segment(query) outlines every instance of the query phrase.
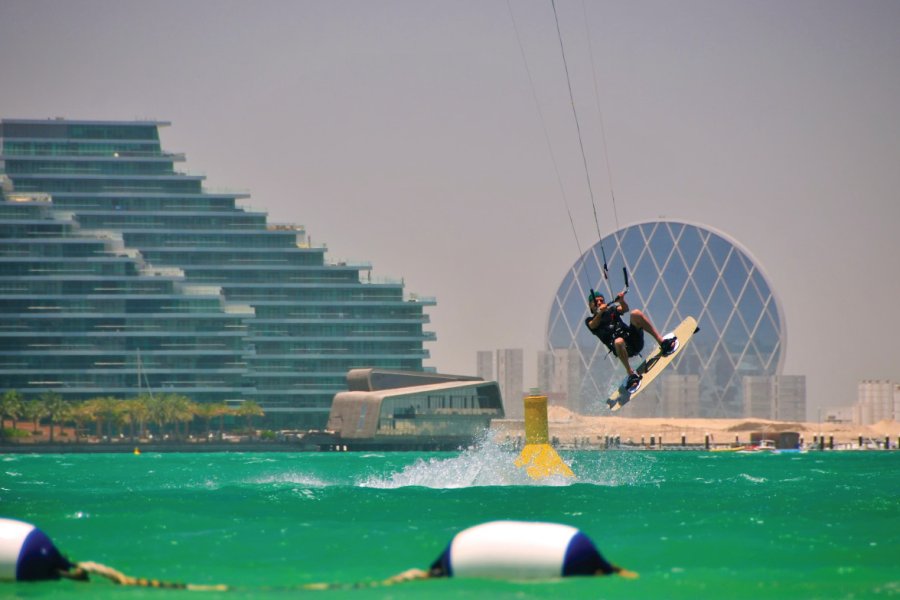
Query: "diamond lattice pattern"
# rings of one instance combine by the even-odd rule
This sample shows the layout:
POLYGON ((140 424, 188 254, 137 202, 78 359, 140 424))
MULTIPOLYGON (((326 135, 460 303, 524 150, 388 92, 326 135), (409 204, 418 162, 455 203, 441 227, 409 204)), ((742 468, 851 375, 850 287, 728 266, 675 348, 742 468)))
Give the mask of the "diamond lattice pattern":
MULTIPOLYGON (((780 371, 785 337, 780 309, 767 281, 757 265, 745 252, 719 234, 695 225, 670 221, 657 221, 626 227, 605 238, 587 251, 566 274, 554 298, 548 322, 547 343, 550 350, 576 348, 581 355, 585 374, 579 394, 587 412, 596 411, 624 374, 622 367, 583 323, 588 314, 587 299, 591 286, 610 297, 623 288, 622 268, 627 267, 631 285, 627 297, 630 307, 643 310, 662 334, 670 331, 689 314, 697 319, 700 330, 670 368, 671 373, 700 376, 700 417, 736 417, 742 414, 741 381, 745 375, 777 375, 780 371), (603 281, 601 244, 607 252, 610 282, 603 281)), ((646 335, 645 354, 655 349, 655 342, 646 335)))

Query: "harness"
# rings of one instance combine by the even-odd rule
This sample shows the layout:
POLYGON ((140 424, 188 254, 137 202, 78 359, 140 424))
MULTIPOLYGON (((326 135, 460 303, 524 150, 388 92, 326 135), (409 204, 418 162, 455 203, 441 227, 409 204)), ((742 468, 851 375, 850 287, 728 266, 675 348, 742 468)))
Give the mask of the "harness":
POLYGON ((594 330, 590 326, 591 316, 586 319, 585 323, 591 333, 598 337, 605 346, 612 352, 614 351, 614 342, 616 338, 621 337, 627 340, 630 332, 629 328, 624 322, 619 314, 617 309, 619 305, 616 302, 607 306, 606 310, 602 312, 599 326, 594 330))

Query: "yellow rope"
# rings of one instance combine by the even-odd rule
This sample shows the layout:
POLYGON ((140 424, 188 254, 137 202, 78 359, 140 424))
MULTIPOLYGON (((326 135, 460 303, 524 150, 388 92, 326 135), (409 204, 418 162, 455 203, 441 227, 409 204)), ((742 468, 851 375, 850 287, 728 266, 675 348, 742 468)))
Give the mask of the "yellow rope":
POLYGON ((410 569, 384 580, 367 581, 351 583, 315 583, 302 585, 299 589, 308 590, 357 589, 390 586, 390 585, 431 578, 428 573, 419 569, 410 569))
MULTIPOLYGON (((118 585, 167 589, 181 589, 193 591, 228 591, 232 589, 223 584, 209 585, 202 585, 174 582, 169 582, 152 579, 138 578, 127 575, 111 567, 94 562, 80 562, 75 570, 64 574, 67 578, 78 579, 86 579, 89 574, 101 576, 118 585)), ((384 580, 352 583, 316 583, 301 585, 298 589, 311 590, 354 589, 387 586, 412 581, 431 578, 429 573, 418 569, 410 569, 384 580)))
POLYGON ((228 586, 220 584, 208 585, 202 585, 174 582, 167 582, 153 579, 137 578, 127 575, 110 567, 93 562, 82 562, 77 565, 78 569, 88 574, 95 574, 106 578, 119 585, 171 589, 181 589, 193 591, 228 591, 228 586))

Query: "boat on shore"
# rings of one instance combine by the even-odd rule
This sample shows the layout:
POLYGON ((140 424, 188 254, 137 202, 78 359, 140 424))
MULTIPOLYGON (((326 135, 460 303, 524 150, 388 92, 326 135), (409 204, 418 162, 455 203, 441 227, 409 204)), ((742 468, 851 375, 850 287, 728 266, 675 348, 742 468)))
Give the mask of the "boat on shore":
POLYGON ((739 453, 775 453, 777 450, 774 440, 763 439, 757 444, 745 446, 738 450, 739 453))

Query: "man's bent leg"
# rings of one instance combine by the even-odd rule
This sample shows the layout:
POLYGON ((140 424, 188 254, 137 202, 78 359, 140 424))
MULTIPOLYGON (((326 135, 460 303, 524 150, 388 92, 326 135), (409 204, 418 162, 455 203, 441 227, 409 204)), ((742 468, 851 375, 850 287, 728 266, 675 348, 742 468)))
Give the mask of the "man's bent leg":
POLYGON ((614 345, 617 356, 625 368, 627 373, 630 374, 634 372, 630 364, 627 347, 624 339, 620 337, 615 340, 614 345))
POLYGON ((648 333, 653 337, 657 344, 661 344, 663 339, 649 320, 640 310, 636 309, 631 311, 630 316, 631 324, 648 333))

